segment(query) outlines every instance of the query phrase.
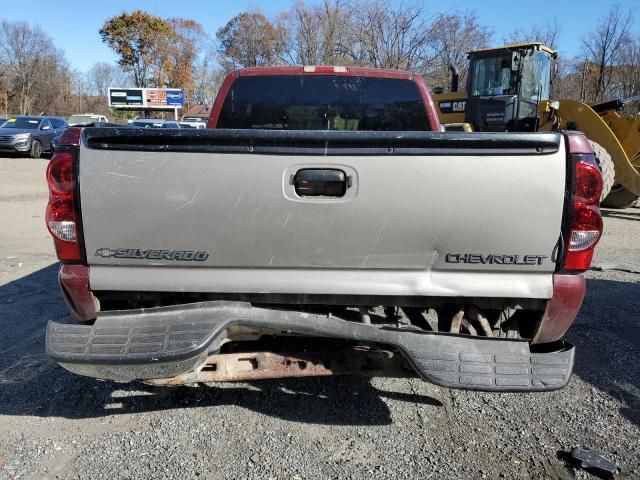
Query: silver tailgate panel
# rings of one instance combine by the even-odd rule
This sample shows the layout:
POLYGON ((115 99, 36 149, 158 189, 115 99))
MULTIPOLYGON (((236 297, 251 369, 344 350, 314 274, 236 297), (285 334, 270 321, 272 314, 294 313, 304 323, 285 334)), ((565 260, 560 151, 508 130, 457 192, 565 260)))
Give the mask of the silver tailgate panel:
POLYGON ((564 198, 566 160, 563 143, 556 154, 529 156, 297 156, 250 154, 141 152, 81 149, 80 182, 84 236, 93 289, 165 291, 390 294, 548 298, 551 293, 554 249, 559 237, 564 198), (300 168, 341 168, 352 176, 353 185, 345 199, 297 199, 293 193, 289 175, 300 168), (207 251, 210 256, 203 262, 103 258, 94 254, 99 248, 112 248, 207 251), (547 257, 540 265, 451 264, 444 261, 447 253, 538 255, 547 257))

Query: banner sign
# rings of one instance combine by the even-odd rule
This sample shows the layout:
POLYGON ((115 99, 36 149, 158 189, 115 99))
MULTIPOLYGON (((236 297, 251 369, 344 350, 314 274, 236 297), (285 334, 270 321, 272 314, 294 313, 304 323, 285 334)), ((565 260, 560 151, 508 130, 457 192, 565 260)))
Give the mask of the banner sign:
POLYGON ((178 89, 155 89, 149 88, 145 90, 145 106, 150 108, 159 107, 173 107, 177 106, 180 107, 184 105, 184 94, 182 90, 178 89))
POLYGON ((168 108, 179 108, 184 106, 185 100, 183 89, 165 88, 116 88, 110 87, 108 91, 109 107, 116 108, 130 108, 134 107, 167 109, 168 108))
POLYGON ((140 107, 144 106, 143 97, 143 89, 110 88, 108 90, 109 106, 114 108, 123 107, 140 107))

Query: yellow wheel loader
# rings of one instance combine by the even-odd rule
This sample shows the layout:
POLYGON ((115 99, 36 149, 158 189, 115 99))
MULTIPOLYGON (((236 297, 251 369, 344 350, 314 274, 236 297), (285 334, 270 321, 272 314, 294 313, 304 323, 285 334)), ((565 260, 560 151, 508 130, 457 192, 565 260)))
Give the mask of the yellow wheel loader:
POLYGON ((566 129, 582 131, 591 141, 603 174, 603 187, 602 205, 613 208, 624 208, 634 203, 640 195, 640 116, 621 115, 620 112, 626 103, 640 100, 640 96, 589 105, 579 101, 567 99, 551 100, 552 71, 557 52, 539 42, 532 42, 478 50, 467 53, 470 63, 465 91, 458 91, 458 73, 453 65, 450 92, 434 89, 433 96, 446 130, 490 132, 503 131, 544 131, 566 129))

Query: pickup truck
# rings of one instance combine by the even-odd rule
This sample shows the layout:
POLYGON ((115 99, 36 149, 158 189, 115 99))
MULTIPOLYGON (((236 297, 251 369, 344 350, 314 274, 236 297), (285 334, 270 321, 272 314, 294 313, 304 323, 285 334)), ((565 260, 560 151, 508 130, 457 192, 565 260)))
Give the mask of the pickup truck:
POLYGON ((47 323, 46 349, 49 356, 69 371, 97 378, 164 385, 355 373, 396 376, 414 375, 444 387, 497 391, 542 391, 562 388, 570 380, 575 348, 562 338, 579 311, 585 291, 585 275, 603 228, 598 202, 603 182, 589 143, 581 133, 443 133, 424 79, 409 72, 347 67, 248 68, 230 73, 220 89, 206 130, 167 130, 112 128, 70 128, 61 140, 47 170, 50 197, 45 219, 61 262, 59 282, 74 323, 47 323))

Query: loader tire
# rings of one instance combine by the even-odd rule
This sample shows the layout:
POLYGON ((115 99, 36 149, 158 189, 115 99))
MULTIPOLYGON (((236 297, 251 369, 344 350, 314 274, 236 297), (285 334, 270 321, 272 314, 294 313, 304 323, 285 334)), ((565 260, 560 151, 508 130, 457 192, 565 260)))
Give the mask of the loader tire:
POLYGON ((599 144, 590 140, 589 139, 595 154, 596 160, 601 170, 603 183, 602 193, 600 197, 600 202, 603 203, 605 198, 608 196, 614 184, 615 176, 615 170, 613 162, 609 153, 599 144))
POLYGON ((601 206, 610 208, 619 209, 627 208, 633 206, 636 201, 638 200, 639 196, 634 194, 630 191, 620 185, 615 185, 605 199, 601 202, 601 206))

